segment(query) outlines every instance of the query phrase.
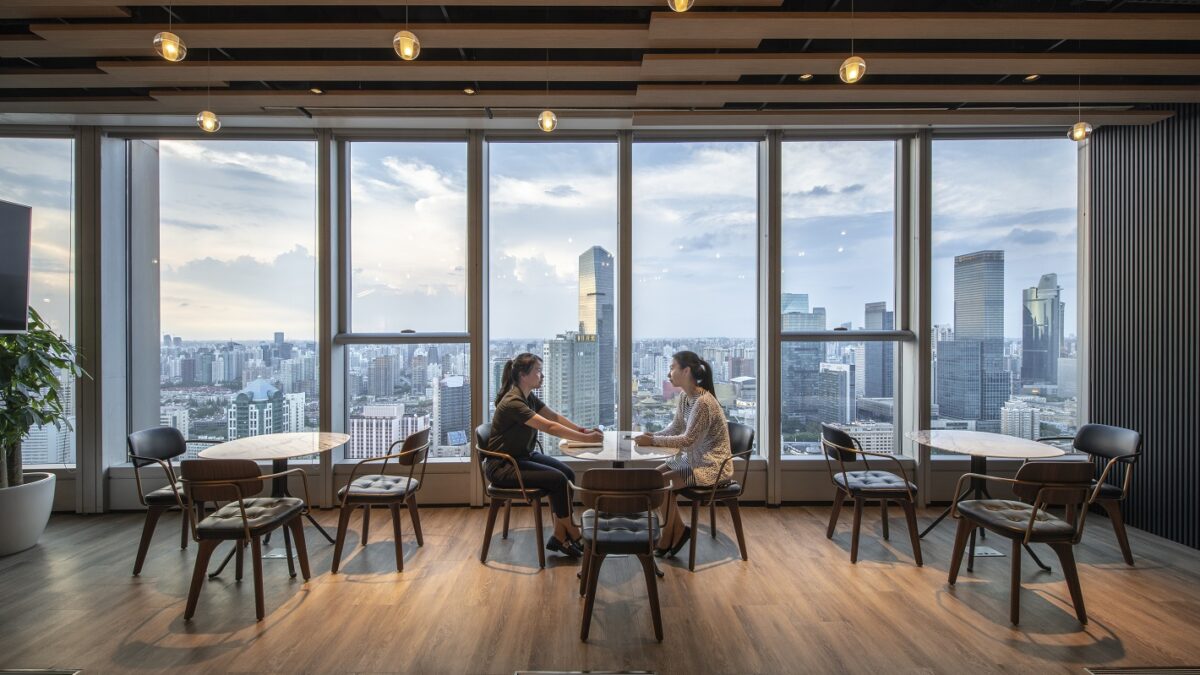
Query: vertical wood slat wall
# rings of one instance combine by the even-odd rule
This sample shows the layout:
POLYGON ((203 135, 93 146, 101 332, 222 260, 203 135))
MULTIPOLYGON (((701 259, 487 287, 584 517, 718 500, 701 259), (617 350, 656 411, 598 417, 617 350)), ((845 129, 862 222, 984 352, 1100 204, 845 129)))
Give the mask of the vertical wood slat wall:
POLYGON ((1200 248, 1200 105, 1163 106, 1177 112, 1175 118, 1145 127, 1103 127, 1091 139, 1091 272, 1089 388, 1090 404, 1088 420, 1135 429, 1143 434, 1144 448, 1123 513, 1128 524, 1195 548, 1200 546, 1200 248))

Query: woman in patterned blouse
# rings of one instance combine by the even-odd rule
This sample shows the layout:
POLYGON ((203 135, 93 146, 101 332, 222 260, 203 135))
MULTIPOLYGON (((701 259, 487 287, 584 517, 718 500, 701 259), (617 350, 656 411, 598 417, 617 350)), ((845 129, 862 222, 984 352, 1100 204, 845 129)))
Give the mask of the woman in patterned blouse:
MULTIPOLYGON (((713 393, 713 374, 711 366, 695 352, 682 351, 674 354, 670 367, 669 382, 684 391, 679 398, 674 420, 668 427, 658 432, 641 434, 633 440, 642 445, 682 448, 680 452, 658 468, 672 483, 675 490, 691 487, 705 487, 728 482, 733 474, 732 462, 721 464, 732 455, 727 424, 721 405, 713 393)), ((668 499, 663 506, 661 532, 655 554, 674 556, 687 542, 692 535, 690 527, 684 525, 675 499, 668 499)))

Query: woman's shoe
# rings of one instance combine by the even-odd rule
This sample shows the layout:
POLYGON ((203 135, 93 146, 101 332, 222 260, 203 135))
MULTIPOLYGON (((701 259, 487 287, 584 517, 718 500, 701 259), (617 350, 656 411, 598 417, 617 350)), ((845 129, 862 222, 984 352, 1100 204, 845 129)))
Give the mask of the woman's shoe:
POLYGON ((551 551, 560 553, 570 558, 577 559, 582 556, 582 551, 578 549, 570 543, 565 544, 556 537, 552 535, 547 542, 545 548, 551 551))
POLYGON ((653 556, 661 558, 668 554, 670 550, 669 546, 668 548, 655 548, 653 551, 653 556))
POLYGON ((692 533, 690 526, 684 526, 683 534, 681 536, 679 540, 675 545, 671 547, 666 557, 675 557, 677 553, 681 550, 691 537, 692 533))

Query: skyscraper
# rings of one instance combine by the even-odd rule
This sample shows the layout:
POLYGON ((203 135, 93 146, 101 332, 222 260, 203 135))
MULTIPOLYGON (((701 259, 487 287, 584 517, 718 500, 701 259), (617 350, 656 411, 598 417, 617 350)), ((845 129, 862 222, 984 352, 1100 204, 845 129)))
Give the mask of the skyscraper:
MULTIPOLYGON (((864 376, 865 396, 872 398, 893 397, 894 347, 892 343, 871 341, 865 344, 865 364, 866 372, 864 376)), ((865 316, 864 327, 868 330, 894 330, 894 312, 886 310, 886 302, 873 302, 865 304, 865 316)))
POLYGON ((284 406, 285 400, 284 394, 264 378, 252 382, 235 397, 227 410, 227 431, 229 440, 253 436, 282 432, 284 430, 285 416, 284 406))
POLYGON ((1006 402, 1001 409, 1000 433, 1032 440, 1040 436, 1040 425, 1041 417, 1040 410, 1024 401, 1013 399, 1006 402))
POLYGON ((1056 273, 1042 275, 1038 286, 1024 289, 1022 307, 1022 341, 1021 376, 1022 384, 1058 384, 1058 360, 1062 354, 1064 313, 1065 305, 1061 300, 1061 289, 1058 285, 1056 273))
POLYGON ((469 378, 462 376, 441 377, 435 384, 433 405, 434 415, 431 446, 461 446, 468 443, 470 424, 470 393, 469 378))
POLYGON ((599 413, 598 424, 610 427, 615 424, 615 409, 614 354, 615 338, 613 256, 600 246, 593 246, 580 255, 578 277, 579 327, 581 333, 594 335, 596 339, 598 360, 598 403, 599 413))
POLYGON ((956 340, 1003 339, 1004 303, 1004 251, 988 250, 956 256, 954 271, 954 332, 956 340))
POLYGON ((392 389, 394 361, 393 356, 379 356, 373 359, 368 370, 368 394, 377 397, 389 397, 394 393, 392 389))
MULTIPOLYGON (((782 345, 782 397, 784 404, 783 418, 791 425, 819 419, 818 379, 821 363, 824 359, 825 344, 817 342, 789 342, 782 345)), ((809 311, 807 294, 797 294, 787 293, 783 298, 782 330, 787 331, 817 331, 826 329, 826 310, 822 307, 816 307, 809 311)))
POLYGON ((856 401, 854 383, 855 377, 853 364, 820 363, 818 381, 818 391, 820 399, 820 414, 823 422, 844 424, 854 421, 856 417, 856 401))
POLYGON ((999 431, 1000 408, 1012 393, 1012 373, 1005 368, 1003 325, 1004 265, 1004 252, 992 250, 955 256, 954 317, 953 340, 939 342, 936 351, 936 394, 941 416, 966 420, 978 420, 977 430, 999 431))
POLYGON ((599 403, 597 380, 599 374, 597 353, 599 341, 596 335, 567 332, 546 342, 543 355, 545 379, 542 388, 545 403, 552 408, 583 427, 589 428, 598 425, 601 414, 599 403))
POLYGON ((404 414, 404 405, 387 405, 383 406, 364 406, 360 414, 350 415, 350 442, 345 459, 363 459, 385 455, 392 443, 403 438, 401 434, 401 419, 404 414))

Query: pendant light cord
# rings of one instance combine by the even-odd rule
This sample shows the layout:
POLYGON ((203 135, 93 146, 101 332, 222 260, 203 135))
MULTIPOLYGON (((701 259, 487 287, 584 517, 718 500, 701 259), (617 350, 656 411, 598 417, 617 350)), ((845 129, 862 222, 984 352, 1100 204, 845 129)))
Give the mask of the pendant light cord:
POLYGON ((855 42, 854 27, 855 9, 855 5, 854 0, 852 0, 851 3, 850 31, 851 35, 851 56, 855 56, 855 42))

